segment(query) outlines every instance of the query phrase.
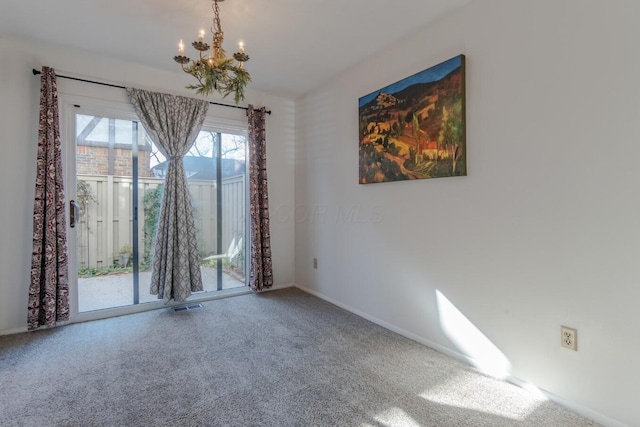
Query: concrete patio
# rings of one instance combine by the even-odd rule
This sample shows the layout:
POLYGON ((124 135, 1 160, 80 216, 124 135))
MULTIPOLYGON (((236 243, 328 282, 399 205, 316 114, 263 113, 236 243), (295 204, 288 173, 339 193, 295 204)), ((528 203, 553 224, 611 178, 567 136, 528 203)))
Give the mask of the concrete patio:
MULTIPOLYGON (((79 312, 85 312, 109 308, 120 307, 133 304, 133 273, 115 274, 78 279, 79 312)), ((156 295, 151 295, 149 291, 151 276, 151 271, 146 271, 139 274, 139 300, 140 304, 159 300, 156 295)), ((215 268, 201 267, 204 292, 213 292, 217 290, 217 272, 215 268)), ((222 277, 222 290, 246 286, 243 282, 223 272, 222 277)))

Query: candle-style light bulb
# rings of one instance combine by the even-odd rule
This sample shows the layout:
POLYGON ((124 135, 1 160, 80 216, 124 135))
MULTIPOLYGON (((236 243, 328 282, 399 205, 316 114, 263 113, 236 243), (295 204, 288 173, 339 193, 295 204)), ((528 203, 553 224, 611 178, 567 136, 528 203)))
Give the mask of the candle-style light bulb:
POLYGON ((244 42, 242 41, 241 40, 238 44, 239 50, 241 53, 245 53, 245 51, 244 42))
POLYGON ((205 33, 205 30, 201 29, 199 32, 198 36, 198 40, 199 42, 203 42, 205 33))
POLYGON ((183 40, 180 40, 178 47, 178 55, 180 56, 184 56, 184 47, 183 40))

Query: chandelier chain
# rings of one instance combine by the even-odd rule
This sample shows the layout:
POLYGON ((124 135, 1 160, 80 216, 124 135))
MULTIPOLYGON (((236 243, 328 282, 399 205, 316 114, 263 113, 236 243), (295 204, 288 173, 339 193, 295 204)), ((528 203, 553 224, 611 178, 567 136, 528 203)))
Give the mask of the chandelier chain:
POLYGON ((224 40, 224 33, 222 29, 219 14, 219 5, 217 0, 214 0, 212 6, 214 14, 213 26, 211 30, 213 34, 213 45, 215 49, 214 56, 216 56, 218 49, 222 47, 222 44, 224 40))

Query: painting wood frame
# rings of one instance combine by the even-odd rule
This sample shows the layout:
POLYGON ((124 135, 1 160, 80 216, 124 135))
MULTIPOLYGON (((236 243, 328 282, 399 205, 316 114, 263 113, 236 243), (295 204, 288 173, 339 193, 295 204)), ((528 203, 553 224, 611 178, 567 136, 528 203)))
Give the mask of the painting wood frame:
POLYGON ((359 98, 359 183, 364 184, 403 180, 424 179, 467 175, 467 163, 465 105, 465 55, 459 55, 448 60, 359 98))

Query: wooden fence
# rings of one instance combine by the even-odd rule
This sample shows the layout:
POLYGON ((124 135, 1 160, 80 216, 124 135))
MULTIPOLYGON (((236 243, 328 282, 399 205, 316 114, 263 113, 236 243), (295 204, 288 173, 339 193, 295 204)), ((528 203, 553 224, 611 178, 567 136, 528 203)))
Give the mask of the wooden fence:
MULTIPOLYGON (((118 252, 125 246, 133 246, 133 185, 132 178, 107 175, 77 175, 78 182, 84 191, 78 193, 78 201, 81 207, 81 213, 77 228, 78 267, 106 267, 114 264, 119 257, 118 252)), ((199 252, 204 256, 216 253, 217 245, 217 218, 216 183, 212 181, 196 180, 188 180, 188 186, 191 194, 198 239, 199 252)), ((245 243, 245 180, 243 175, 222 179, 222 253, 226 252, 233 238, 242 238, 245 243)), ((145 238, 144 229, 145 221, 149 221, 148 214, 145 210, 143 201, 146 194, 156 189, 163 183, 163 179, 151 178, 139 178, 138 183, 138 215, 139 257, 141 263, 148 261, 144 259, 145 238)))

